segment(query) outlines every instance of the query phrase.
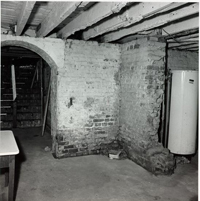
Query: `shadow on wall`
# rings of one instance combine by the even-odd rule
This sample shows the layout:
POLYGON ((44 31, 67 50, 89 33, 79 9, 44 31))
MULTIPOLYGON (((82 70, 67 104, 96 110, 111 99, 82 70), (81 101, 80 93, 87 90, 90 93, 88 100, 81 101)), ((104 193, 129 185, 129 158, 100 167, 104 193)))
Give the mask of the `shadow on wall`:
POLYGON ((196 196, 198 195, 194 196, 189 200, 192 201, 198 201, 198 196, 196 196))

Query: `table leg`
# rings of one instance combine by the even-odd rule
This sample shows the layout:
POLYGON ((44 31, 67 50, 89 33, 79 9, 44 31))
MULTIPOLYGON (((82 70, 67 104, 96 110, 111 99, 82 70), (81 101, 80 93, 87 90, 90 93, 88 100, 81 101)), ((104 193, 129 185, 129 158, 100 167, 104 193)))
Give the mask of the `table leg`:
POLYGON ((5 187, 7 187, 9 183, 9 175, 7 174, 9 174, 6 170, 5 175, 5 187))
POLYGON ((14 201, 14 184, 15 168, 15 156, 10 156, 9 159, 9 181, 8 196, 8 200, 10 201, 14 201))

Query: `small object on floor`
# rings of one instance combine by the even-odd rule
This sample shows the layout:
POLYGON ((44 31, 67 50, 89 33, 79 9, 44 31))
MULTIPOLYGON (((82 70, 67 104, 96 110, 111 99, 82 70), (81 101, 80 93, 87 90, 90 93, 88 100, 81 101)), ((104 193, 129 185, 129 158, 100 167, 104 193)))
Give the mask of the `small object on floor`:
POLYGON ((155 195, 154 200, 160 200, 162 198, 160 196, 156 196, 155 195))
POLYGON ((37 135, 34 135, 34 137, 38 137, 40 135, 35 134, 37 135))
POLYGON ((112 159, 119 159, 119 154, 120 156, 121 151, 114 150, 110 150, 109 153, 109 158, 112 159))
POLYGON ((44 150, 47 152, 51 151, 51 148, 48 146, 46 146, 44 150))
POLYGON ((191 162, 189 159, 183 156, 177 156, 175 157, 176 161, 176 164, 187 164, 191 162))

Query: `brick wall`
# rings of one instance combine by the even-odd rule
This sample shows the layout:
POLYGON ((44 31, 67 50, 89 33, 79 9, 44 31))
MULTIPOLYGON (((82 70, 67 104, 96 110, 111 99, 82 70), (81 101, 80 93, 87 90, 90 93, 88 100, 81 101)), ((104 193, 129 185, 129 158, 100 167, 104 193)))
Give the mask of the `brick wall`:
POLYGON ((156 38, 146 38, 133 41, 122 45, 122 61, 121 74, 120 113, 120 132, 119 139, 128 153, 130 159, 131 159, 145 168, 155 173, 170 173, 173 169, 174 161, 168 150, 163 148, 161 144, 158 143, 158 132, 160 120, 160 112, 162 100, 162 96, 164 92, 164 87, 165 51, 165 43, 158 42, 156 38))
POLYGON ((99 44, 95 42, 87 42, 75 40, 67 40, 65 47, 65 61, 64 68, 58 70, 58 110, 57 151, 57 156, 58 158, 62 157, 75 156, 98 153, 101 143, 108 143, 115 139, 118 133, 119 93, 119 77, 120 55, 120 49, 118 45, 108 44, 99 44))
POLYGON ((199 68, 199 57, 198 53, 189 51, 184 51, 172 50, 168 50, 168 54, 167 63, 169 69, 174 70, 198 70, 199 68))
POLYGON ((53 145, 53 154, 58 158, 73 156, 77 156, 98 153, 102 143, 103 144, 109 143, 117 138, 121 143, 128 154, 129 158, 149 170, 155 173, 170 173, 173 169, 173 159, 168 150, 163 148, 158 142, 158 131, 160 119, 160 110, 164 85, 165 44, 158 42, 156 38, 144 39, 137 40, 123 45, 105 44, 99 44, 96 42, 89 42, 74 40, 63 41, 58 39, 39 39, 23 37, 4 36, 2 40, 3 45, 16 45, 24 47, 36 52, 43 57, 52 68, 51 71, 51 126, 53 145))

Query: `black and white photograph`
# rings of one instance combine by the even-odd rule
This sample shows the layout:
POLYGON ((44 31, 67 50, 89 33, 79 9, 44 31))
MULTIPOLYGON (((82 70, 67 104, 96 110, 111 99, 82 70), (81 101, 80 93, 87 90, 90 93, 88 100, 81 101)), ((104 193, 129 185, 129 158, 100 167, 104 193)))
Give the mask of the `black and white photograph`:
POLYGON ((198 196, 199 96, 199 1, 194 1, 110 1, 79 1, 75 0, 67 1, 29 1, 1 0, 1 54, 0 139, 0 201, 198 201, 198 196))

